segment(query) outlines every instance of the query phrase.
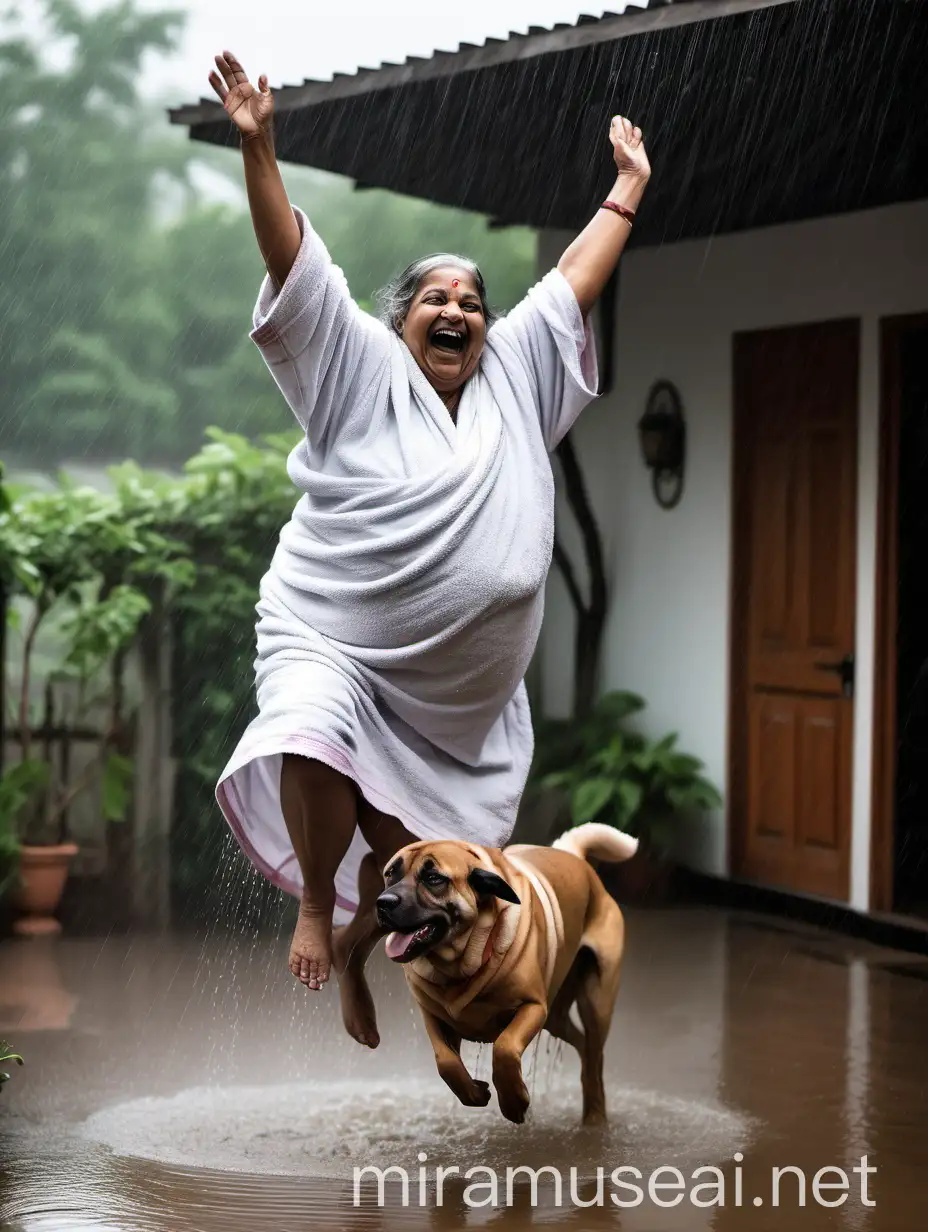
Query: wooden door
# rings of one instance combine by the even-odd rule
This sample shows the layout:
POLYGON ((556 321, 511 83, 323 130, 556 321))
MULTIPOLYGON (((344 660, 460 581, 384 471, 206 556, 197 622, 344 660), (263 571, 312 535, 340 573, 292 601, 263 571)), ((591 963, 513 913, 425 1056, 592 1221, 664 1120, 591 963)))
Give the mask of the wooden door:
POLYGON ((731 773, 732 870, 734 875, 784 889, 844 900, 849 896, 855 623, 855 589, 859 323, 840 321, 736 335, 734 342, 734 518, 731 773))

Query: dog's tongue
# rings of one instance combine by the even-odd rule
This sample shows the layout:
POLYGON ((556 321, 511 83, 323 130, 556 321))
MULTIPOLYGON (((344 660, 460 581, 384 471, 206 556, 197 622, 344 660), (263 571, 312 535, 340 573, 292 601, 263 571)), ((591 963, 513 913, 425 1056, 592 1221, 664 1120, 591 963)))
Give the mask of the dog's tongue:
POLYGON ((415 941, 423 938, 427 932, 427 928, 421 928, 415 932, 407 933, 393 932, 386 937, 385 948, 388 958, 395 960, 404 957, 415 941))

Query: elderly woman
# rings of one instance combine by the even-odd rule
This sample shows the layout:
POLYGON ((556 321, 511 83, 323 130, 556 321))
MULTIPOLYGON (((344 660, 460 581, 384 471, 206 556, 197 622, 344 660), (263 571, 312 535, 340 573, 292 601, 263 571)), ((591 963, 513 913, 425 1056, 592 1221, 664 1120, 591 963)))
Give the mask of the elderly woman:
POLYGON ((381 321, 361 311, 305 215, 287 200, 272 141, 273 100, 264 75, 255 90, 235 56, 224 51, 209 79, 241 137, 245 179, 254 227, 267 272, 257 300, 251 335, 304 432, 289 461, 289 474, 301 494, 259 591, 256 672, 259 713, 247 729, 217 785, 217 799, 240 845, 260 872, 301 903, 289 957, 290 972, 312 990, 322 988, 334 966, 339 975, 344 1023, 356 1040, 374 1048, 380 1040, 362 967, 380 935, 372 906, 382 884, 379 873, 397 849, 419 838, 447 837, 502 847, 512 832, 534 745, 523 678, 537 642, 553 542, 554 487, 549 455, 597 391, 596 356, 587 318, 625 247, 650 171, 639 128, 616 116, 609 131, 618 175, 609 197, 551 270, 507 316, 494 319, 482 276, 471 260, 444 253, 415 261, 384 294, 381 321))

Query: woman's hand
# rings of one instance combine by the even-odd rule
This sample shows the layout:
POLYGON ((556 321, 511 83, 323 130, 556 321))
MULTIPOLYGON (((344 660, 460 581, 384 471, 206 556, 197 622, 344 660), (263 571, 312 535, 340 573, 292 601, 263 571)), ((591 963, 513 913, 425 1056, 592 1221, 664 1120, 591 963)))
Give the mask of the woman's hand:
POLYGON ((641 130, 623 116, 614 116, 608 131, 618 176, 606 200, 624 208, 619 214, 609 209, 599 209, 589 223, 562 255, 558 267, 574 291, 581 313, 585 319, 603 290, 625 247, 633 225, 632 221, 645 192, 651 169, 644 147, 641 130))
POLYGON ((258 80, 258 90, 251 84, 238 59, 228 50, 215 57, 215 62, 222 75, 213 70, 209 75, 209 81, 231 119, 246 139, 269 131, 273 112, 273 100, 266 75, 261 75, 258 80))
POLYGON ((242 151, 246 187, 256 238, 269 275, 278 289, 284 285, 301 247, 301 233, 277 164, 272 131, 273 100, 265 74, 259 77, 257 91, 250 83, 238 59, 227 50, 214 58, 221 75, 213 70, 209 75, 209 81, 231 119, 242 135, 242 151))
POLYGON ((650 176, 651 169, 643 143, 643 136, 640 128, 633 126, 629 120, 622 116, 613 116, 608 137, 613 147, 614 160, 620 176, 630 176, 646 182, 650 176))

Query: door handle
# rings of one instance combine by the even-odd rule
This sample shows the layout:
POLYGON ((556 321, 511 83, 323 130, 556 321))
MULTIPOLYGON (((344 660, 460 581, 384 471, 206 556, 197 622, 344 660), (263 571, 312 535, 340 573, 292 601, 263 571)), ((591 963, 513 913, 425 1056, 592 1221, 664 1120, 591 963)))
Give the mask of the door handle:
POLYGON ((855 680, 855 655, 851 652, 836 662, 815 662, 814 667, 818 670, 831 672, 840 676, 843 695, 847 698, 853 697, 855 680))

